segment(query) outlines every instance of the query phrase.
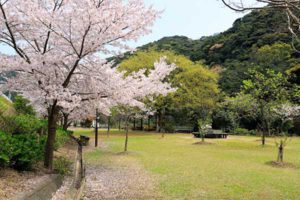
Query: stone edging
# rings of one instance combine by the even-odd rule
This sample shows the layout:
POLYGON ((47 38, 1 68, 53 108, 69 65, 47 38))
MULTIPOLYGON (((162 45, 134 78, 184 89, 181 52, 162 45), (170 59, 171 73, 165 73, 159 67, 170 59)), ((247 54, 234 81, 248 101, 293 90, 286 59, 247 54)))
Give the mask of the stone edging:
POLYGON ((81 183, 81 187, 78 189, 72 188, 71 187, 68 191, 65 196, 65 200, 80 200, 81 197, 85 186, 85 178, 84 178, 81 183))
POLYGON ((51 175, 48 179, 39 184, 39 187, 30 192, 24 192, 17 195, 13 200, 47 200, 52 198, 53 193, 55 193, 61 186, 63 181, 63 177, 59 175, 51 175))

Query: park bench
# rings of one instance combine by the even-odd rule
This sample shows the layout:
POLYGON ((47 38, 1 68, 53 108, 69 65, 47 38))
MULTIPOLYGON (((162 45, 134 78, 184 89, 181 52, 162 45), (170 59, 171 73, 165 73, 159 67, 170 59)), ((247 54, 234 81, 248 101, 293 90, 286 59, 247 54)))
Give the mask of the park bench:
POLYGON ((80 141, 83 146, 87 146, 89 142, 90 138, 86 136, 80 135, 80 141))
POLYGON ((192 133, 193 129, 192 127, 184 126, 176 126, 175 129, 175 133, 192 133))
MULTIPOLYGON (((208 130, 204 137, 206 138, 221 139, 226 139, 228 135, 227 133, 219 133, 215 132, 212 130, 208 130)), ((194 137, 198 138, 202 138, 202 135, 198 132, 193 132, 194 137)))

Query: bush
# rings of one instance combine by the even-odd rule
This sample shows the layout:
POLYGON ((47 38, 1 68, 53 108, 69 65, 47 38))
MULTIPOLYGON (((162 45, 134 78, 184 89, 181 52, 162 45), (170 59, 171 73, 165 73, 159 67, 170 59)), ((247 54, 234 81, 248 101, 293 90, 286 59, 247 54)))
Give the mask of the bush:
POLYGON ((46 127, 46 122, 43 121, 39 119, 34 116, 30 115, 25 115, 21 114, 23 115, 11 116, 1 116, 1 121, 2 123, 0 125, 1 130, 6 131, 4 132, 10 133, 14 135, 19 134, 31 134, 35 133, 42 128, 46 127))
POLYGON ((250 131, 247 129, 242 128, 238 128, 234 130, 234 133, 238 135, 250 135, 250 131))
POLYGON ((62 146, 68 141, 70 140, 70 135, 74 132, 70 131, 64 131, 63 129, 59 128, 58 130, 57 128, 56 134, 56 138, 54 146, 54 149, 57 150, 62 146))
POLYGON ((64 175, 66 175, 70 173, 71 161, 66 158, 62 156, 61 156, 54 160, 54 161, 53 165, 54 171, 63 176, 64 175))
POLYGON ((30 170, 35 163, 42 160, 44 152, 45 137, 43 136, 41 137, 36 134, 27 134, 13 135, 2 132, 0 132, 0 140, 1 144, 0 153, 0 166, 9 166, 15 169, 20 170, 30 170))
POLYGON ((18 114, 22 114, 35 116, 36 113, 35 112, 33 108, 30 104, 30 101, 21 96, 16 96, 14 99, 13 105, 18 114))
POLYGON ((164 131, 168 133, 174 133, 175 131, 175 124, 171 122, 166 122, 163 128, 164 128, 164 131))
POLYGON ((10 159, 12 151, 12 145, 10 139, 10 135, 6 134, 7 133, 0 132, 0 163, 0 167, 5 167, 9 165, 10 161, 10 159))

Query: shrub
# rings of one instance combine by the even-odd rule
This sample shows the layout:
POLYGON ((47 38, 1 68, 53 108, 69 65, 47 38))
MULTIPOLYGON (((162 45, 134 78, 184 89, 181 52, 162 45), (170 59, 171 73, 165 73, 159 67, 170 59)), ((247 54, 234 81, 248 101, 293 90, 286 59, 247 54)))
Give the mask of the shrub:
POLYGON ((250 135, 255 136, 257 135, 257 131, 255 130, 250 130, 249 133, 250 135))
POLYGON ((238 128, 234 130, 234 133, 238 135, 250 135, 250 131, 247 129, 242 128, 238 128))
POLYGON ((165 132, 170 133, 174 133, 175 131, 175 124, 171 122, 166 122, 163 128, 164 128, 165 132))
POLYGON ((33 117, 36 114, 33 108, 30 104, 30 101, 27 99, 21 96, 16 96, 14 99, 13 105, 18 114, 32 115, 33 117))
POLYGON ((13 135, 2 132, 0 132, 0 140, 1 144, 0 151, 0 166, 9 166, 15 169, 20 170, 30 170, 34 164, 43 158, 44 147, 45 141, 45 137, 43 136, 41 137, 36 134, 27 134, 13 135))
POLYGON ((11 155, 12 151, 12 146, 10 140, 10 135, 7 134, 0 131, 0 163, 0 167, 4 167, 9 165, 11 155))
POLYGON ((1 122, 2 122, 0 126, 1 130, 6 131, 4 132, 10 133, 14 135, 19 134, 31 134, 35 133, 40 129, 46 126, 46 122, 43 121, 39 119, 34 116, 30 115, 25 115, 21 114, 23 115, 11 116, 1 116, 1 122))
POLYGON ((70 137, 69 136, 74 132, 70 131, 64 131, 63 129, 59 128, 58 130, 57 128, 56 135, 56 140, 54 145, 54 149, 56 150, 60 147, 64 145, 66 142, 70 140, 70 137))
POLYGON ((66 175, 70 173, 71 161, 66 158, 62 156, 61 156, 54 160, 54 161, 53 165, 54 171, 63 176, 64 175, 66 175))

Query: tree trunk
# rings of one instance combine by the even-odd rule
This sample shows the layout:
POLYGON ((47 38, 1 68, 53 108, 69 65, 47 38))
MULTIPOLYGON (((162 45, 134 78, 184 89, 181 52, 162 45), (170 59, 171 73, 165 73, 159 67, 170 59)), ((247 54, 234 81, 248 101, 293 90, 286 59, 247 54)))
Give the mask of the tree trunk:
POLYGON ((158 112, 156 116, 156 132, 159 132, 160 134, 161 130, 161 112, 158 112))
POLYGON ((148 116, 148 131, 150 131, 150 116, 148 116))
POLYGON ((109 137, 110 131, 110 115, 108 118, 108 126, 107 133, 107 137, 109 137))
POLYGON ((126 131, 125 144, 124 151, 127 152, 128 148, 128 128, 129 130, 128 125, 128 118, 126 121, 126 131))
POLYGON ((144 130, 143 123, 143 118, 141 118, 141 130, 143 131, 144 130))
POLYGON ((96 113, 95 128, 95 147, 98 147, 98 109, 96 109, 96 113))
POLYGON ((262 119, 262 144, 264 147, 265 143, 266 128, 266 122, 265 118, 264 113, 263 105, 260 105, 261 119, 262 117, 261 121, 262 119))
POLYGON ((278 150, 278 156, 277 161, 281 163, 283 163, 283 156, 284 150, 283 143, 281 140, 280 143, 278 150))
POLYGON ((203 144, 205 141, 205 135, 202 131, 201 136, 203 144))
POLYGON ((68 119, 69 115, 65 113, 63 113, 63 130, 67 131, 68 128, 70 123, 69 123, 68 119))
POLYGON ((121 129, 121 119, 119 119, 119 121, 118 128, 120 132, 121 129))
POLYGON ((44 160, 44 165, 47 169, 52 170, 53 159, 54 149, 54 145, 55 141, 57 124, 58 116, 58 112, 59 110, 57 106, 56 107, 56 102, 49 108, 48 121, 48 135, 45 147, 44 160))
POLYGON ((133 124, 133 130, 136 130, 136 119, 134 117, 133 121, 134 119, 133 124))

